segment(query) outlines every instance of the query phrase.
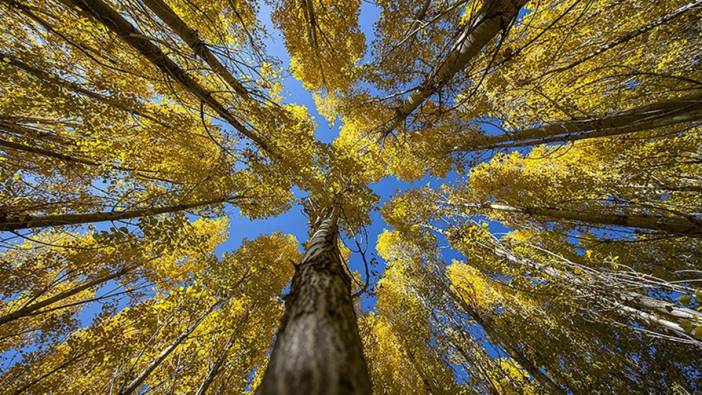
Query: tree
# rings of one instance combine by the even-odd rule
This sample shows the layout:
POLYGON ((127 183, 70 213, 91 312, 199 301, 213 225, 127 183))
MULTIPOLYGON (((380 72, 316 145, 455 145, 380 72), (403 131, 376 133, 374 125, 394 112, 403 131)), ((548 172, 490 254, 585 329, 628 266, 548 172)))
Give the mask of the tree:
POLYGON ((264 5, 248 0, 0 0, 0 251, 0 387, 11 393, 243 393, 274 394, 463 393, 698 392, 702 387, 702 300, 701 281, 702 101, 702 1, 570 0, 412 0, 388 1, 268 0, 264 5), (235 251, 221 252, 226 239, 240 239, 247 229, 228 229, 227 214, 262 219, 303 208, 309 237, 300 250, 296 238, 274 232, 241 242, 235 251), (315 114, 286 95, 287 69, 266 47, 276 33, 265 26, 279 30, 290 58, 289 71, 313 96, 318 113, 340 132, 331 144, 315 140, 315 114), (392 178, 410 183, 388 200, 375 192, 392 178), (389 228, 377 236, 376 254, 369 251, 378 210, 389 228), (378 15, 373 32, 367 27, 369 13, 378 15))

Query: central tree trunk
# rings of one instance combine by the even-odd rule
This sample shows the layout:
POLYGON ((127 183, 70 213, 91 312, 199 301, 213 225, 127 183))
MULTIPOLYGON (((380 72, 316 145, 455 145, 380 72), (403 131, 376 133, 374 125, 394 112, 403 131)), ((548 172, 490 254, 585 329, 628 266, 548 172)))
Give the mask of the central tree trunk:
POLYGON ((261 395, 302 394, 371 394, 371 386, 351 296, 351 279, 345 271, 338 247, 338 207, 333 207, 317 222, 306 248, 306 252, 293 277, 291 291, 286 300, 286 308, 267 370, 257 394, 261 395))

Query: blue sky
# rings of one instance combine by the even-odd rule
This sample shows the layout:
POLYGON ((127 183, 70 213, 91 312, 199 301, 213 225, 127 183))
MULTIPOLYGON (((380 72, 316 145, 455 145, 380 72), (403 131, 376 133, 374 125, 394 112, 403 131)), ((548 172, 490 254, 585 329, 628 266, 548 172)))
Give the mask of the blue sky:
MULTIPOLYGON (((262 2, 259 18, 269 33, 269 37, 266 43, 267 52, 281 61, 284 71, 282 96, 284 102, 305 105, 316 122, 316 137, 319 141, 330 143, 338 136, 340 124, 338 121, 332 125, 318 113, 311 92, 305 89, 300 81, 291 75, 288 70, 290 58, 283 40, 282 33, 272 25, 270 18, 271 6, 262 2)), ((230 222, 230 238, 217 249, 218 255, 225 251, 232 251, 237 249, 244 239, 253 239, 259 236, 277 231, 294 235, 301 244, 308 238, 308 226, 307 219, 299 205, 277 216, 256 220, 251 220, 240 215, 236 207, 229 206, 226 212, 230 222)), ((444 179, 426 176, 412 183, 403 182, 393 177, 387 177, 379 182, 370 185, 371 189, 379 196, 381 204, 390 200, 392 196, 402 191, 427 185, 437 187, 443 183, 453 183, 459 180, 458 176, 452 172, 444 179)), ((367 49, 366 56, 361 62, 367 61, 370 52, 368 49, 374 38, 374 26, 380 15, 380 9, 369 2, 362 2, 359 21, 360 27, 365 36, 367 49)), ((389 228, 378 211, 379 207, 371 213, 372 223, 367 228, 369 246, 367 258, 375 257, 380 264, 374 268, 380 275, 385 267, 384 261, 375 254, 375 245, 378 235, 389 228)), ((353 271, 364 273, 364 266, 360 254, 353 254, 350 259, 349 266, 353 271)), ((363 295, 360 306, 366 311, 373 310, 376 297, 363 295)), ((455 258, 465 258, 451 250, 445 249, 444 260, 449 261, 455 258)), ((491 224, 491 229, 496 232, 503 232, 507 229, 497 224, 491 224)), ((353 240, 345 240, 349 247, 354 247, 353 240)))
MULTIPOLYGON (((317 111, 312 94, 304 88, 301 82, 287 72, 290 58, 284 44, 281 32, 272 25, 269 17, 271 10, 269 5, 261 3, 260 19, 270 34, 266 44, 268 53, 280 60, 286 72, 283 81, 284 88, 282 95, 286 103, 294 103, 306 106, 317 123, 316 138, 323 142, 331 142, 339 135, 339 122, 331 126, 317 111)), ((261 235, 278 231, 293 234, 302 243, 308 238, 308 227, 307 220, 299 205, 278 216, 257 220, 251 220, 240 215, 235 207, 228 207, 227 212, 230 223, 230 238, 218 248, 217 252, 232 251, 239 247, 244 239, 253 239, 261 235)), ((389 177, 370 186, 383 202, 388 201, 394 193, 428 183, 428 178, 411 184, 401 182, 394 178, 389 177)), ((361 28, 366 37, 366 45, 370 44, 373 38, 373 26, 379 15, 379 10, 373 5, 362 1, 360 21, 361 28)), ((378 211, 371 213, 372 223, 367 229, 369 242, 368 257, 374 256, 374 248, 377 237, 387 226, 378 211)), ((350 260, 350 269, 364 273, 363 263, 359 254, 353 254, 350 260)), ((374 298, 363 297, 362 306, 366 311, 373 308, 374 298)), ((381 271, 384 266, 383 260, 378 257, 381 271)), ((353 246, 353 241, 349 241, 349 247, 353 246)))
MULTIPOLYGON (((227 206, 226 211, 230 224, 229 239, 217 248, 218 257, 225 251, 235 251, 245 239, 254 239, 262 235, 278 232, 293 234, 301 244, 308 238, 308 222, 302 211, 302 207, 298 205, 277 216, 255 220, 249 219, 241 215, 236 207, 227 206)), ((319 141, 330 143, 338 136, 340 123, 331 125, 317 112, 312 93, 304 88, 301 82, 287 72, 290 58, 284 44, 281 32, 272 26, 270 18, 271 6, 261 1, 260 20, 269 32, 269 37, 266 43, 268 53, 280 60, 285 71, 283 81, 283 102, 304 105, 316 121, 316 137, 319 141)), ((454 183, 460 179, 452 171, 446 179, 426 176, 421 179, 411 183, 402 182, 393 177, 387 177, 379 182, 370 185, 371 189, 379 196, 381 204, 389 201, 396 193, 427 185, 435 188, 445 182, 454 183)), ((373 268, 380 276, 385 267, 384 261, 375 254, 375 245, 378 235, 390 228, 385 222, 378 211, 379 207, 371 213, 372 223, 366 228, 368 235, 368 259, 375 257, 380 265, 373 268)), ((369 46, 374 38, 374 25, 380 14, 380 10, 368 2, 361 2, 360 27, 366 38, 366 45, 369 46)), ((100 309, 100 303, 92 303, 85 306, 79 315, 83 325, 89 325, 100 309)), ((353 254, 350 259, 349 266, 353 271, 364 273, 364 266, 360 254, 353 254)), ((17 356, 13 351, 1 356, 9 359, 0 358, 0 372, 18 361, 11 356, 17 356)), ((374 309, 375 297, 363 295, 361 299, 362 310, 369 311, 374 309)), ((102 285, 97 294, 102 295, 115 290, 120 291, 119 284, 113 281, 102 285)), ((444 260, 463 257, 446 248, 444 260)), ((108 228, 110 223, 95 224, 96 229, 108 228)), ((118 304, 120 309, 126 305, 127 299, 118 304)), ((346 240, 348 247, 353 247, 353 240, 346 240)), ((301 198, 302 193, 297 190, 296 195, 301 198)), ((368 61, 368 50, 366 56, 362 61, 368 61)), ((505 228, 497 227, 495 231, 501 231, 505 228)), ((31 346, 24 351, 33 350, 31 346)))

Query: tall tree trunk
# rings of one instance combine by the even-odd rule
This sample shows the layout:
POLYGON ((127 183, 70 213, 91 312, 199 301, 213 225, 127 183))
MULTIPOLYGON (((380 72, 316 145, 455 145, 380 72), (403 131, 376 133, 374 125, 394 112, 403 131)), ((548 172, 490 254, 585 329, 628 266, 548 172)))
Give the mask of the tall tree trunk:
POLYGON ((278 333, 269 365, 257 394, 262 395, 371 394, 371 385, 351 296, 351 279, 345 271, 338 247, 338 234, 337 221, 339 208, 335 206, 330 209, 318 224, 306 246, 307 250, 293 277, 291 291, 286 300, 286 310, 278 333))
POLYGON ((38 216, 38 217, 27 215, 20 218, 6 217, 0 217, 0 231, 12 231, 24 229, 48 227, 52 226, 79 225, 107 221, 125 220, 140 217, 180 211, 217 204, 223 203, 233 199, 221 198, 216 199, 168 206, 155 207, 123 211, 98 212, 94 213, 76 214, 69 214, 38 216))
POLYGON ((434 387, 430 381, 425 373, 422 365, 417 361, 415 356, 409 347, 405 347, 404 350, 411 362, 414 367, 417 374, 420 378, 424 386, 425 394, 429 395, 431 394, 440 393, 431 389, 434 387))
POLYGON ((566 65, 547 71, 538 78, 542 78, 547 75, 564 71, 569 70, 602 54, 620 45, 630 41, 639 36, 648 32, 673 20, 702 5, 702 0, 696 0, 688 3, 665 15, 649 23, 639 27, 635 30, 631 31, 600 47, 586 56, 566 65))
POLYGON ((61 0, 66 4, 77 8, 101 23, 119 37, 161 71, 174 79, 184 89, 211 108, 241 134, 255 142, 257 146, 271 155, 276 157, 275 153, 259 135, 234 117, 234 115, 203 86, 195 80, 182 68, 169 57, 155 44, 118 12, 102 0, 61 0))
POLYGON ((659 231, 679 235, 702 235, 702 223, 691 218, 650 215, 625 214, 610 212, 596 212, 584 210, 577 211, 573 210, 548 208, 544 207, 517 207, 499 203, 488 203, 481 206, 493 211, 510 212, 543 218, 548 221, 558 221, 562 220, 575 221, 590 225, 618 226, 659 231))
POLYGON ((147 378, 178 346, 190 336, 205 319, 210 314, 218 307, 222 305, 228 301, 228 299, 223 299, 215 303, 199 317, 196 321, 191 324, 166 348, 154 359, 148 364, 142 370, 132 381, 122 387, 119 392, 120 395, 128 395, 133 393, 138 390, 147 378))
MULTIPOLYGON (((59 160, 70 163, 82 164, 96 167, 102 165, 101 163, 71 155, 66 154, 39 147, 35 144, 34 146, 30 146, 23 144, 2 139, 0 139, 0 148, 7 148, 15 150, 59 160)), ((116 170, 133 172, 134 176, 138 178, 167 182, 174 184, 179 184, 178 182, 163 178, 147 174, 152 173, 157 174, 157 172, 132 168, 113 165, 109 165, 109 167, 116 170)), ((0 131, 5 130, 21 130, 22 126, 16 125, 11 125, 0 120, 0 131)))
POLYGON ((571 289, 577 296, 595 303, 609 307, 621 314, 635 320, 643 321, 663 331, 675 336, 689 344, 702 348, 702 342, 694 338, 678 323, 665 318, 670 317, 681 319, 702 319, 702 313, 688 308, 678 306, 673 303, 663 301, 626 289, 614 290, 609 286, 601 286, 596 279, 586 277, 582 278, 549 266, 524 258, 519 257, 504 249, 494 247, 490 249, 497 255, 514 264, 526 266, 563 281, 565 286, 571 289), (624 304, 631 303, 650 310, 651 312, 643 311, 638 308, 624 304), (604 295, 611 295, 611 301, 601 296, 604 295))
MULTIPOLYGON (((149 120, 165 127, 174 127, 162 121, 151 114, 148 114, 141 104, 128 101, 124 98, 119 99, 94 92, 74 82, 68 81, 53 73, 45 71, 39 68, 22 61, 10 53, 4 52, 0 52, 0 57, 7 60, 8 64, 17 68, 39 80, 42 84, 46 85, 51 84, 108 105, 118 109, 149 120)), ((18 8, 22 11, 27 12, 27 8, 14 1, 9 1, 10 5, 18 8)))
POLYGON ((689 96, 658 103, 638 107, 607 116, 551 122, 539 127, 492 136, 482 136, 471 140, 460 146, 454 147, 453 152, 474 152, 492 149, 503 149, 537 145, 556 142, 567 142, 600 137, 609 137, 652 129, 676 124, 693 122, 702 119, 702 94, 698 93, 689 96))
POLYGON ((201 384, 198 388, 196 395, 205 395, 226 361, 229 354, 230 349, 234 344, 237 333, 235 331, 224 346, 218 357, 208 371, 207 375, 201 384))
POLYGON ((84 283, 45 299, 22 307, 12 312, 0 317, 0 325, 2 325, 30 315, 40 314, 39 310, 75 295, 85 290, 102 284, 106 282, 120 277, 133 270, 142 263, 128 265, 115 272, 84 283))
POLYGON ((207 47, 207 45, 201 40, 197 31, 191 28, 162 0, 143 0, 148 8, 152 11, 182 39, 197 55, 204 59, 211 68, 216 73, 245 100, 249 98, 247 89, 234 77, 207 47))
POLYGON ((565 393, 549 374, 548 372, 542 372, 540 368, 529 359, 526 355, 504 339, 499 333, 495 331, 493 326, 489 319, 481 314, 472 306, 458 293, 447 284, 439 280, 433 281, 455 302, 459 305, 464 312, 474 321, 481 326, 492 343, 500 346, 524 369, 528 372, 530 376, 534 379, 551 394, 560 394, 565 393))
POLYGON ((54 374, 64 369, 83 358, 87 353, 87 351, 81 351, 80 353, 67 359, 67 360, 48 371, 36 378, 20 386, 14 390, 13 395, 19 395, 24 393, 28 390, 33 386, 39 383, 54 374))
POLYGON ((384 129, 383 134, 387 135, 396 128, 427 99, 449 83, 454 76, 465 68, 491 40, 507 27, 516 17, 521 7, 525 4, 527 0, 493 0, 483 2, 483 6, 460 33, 449 52, 426 79, 415 89, 410 93, 409 97, 396 108, 396 115, 384 129))

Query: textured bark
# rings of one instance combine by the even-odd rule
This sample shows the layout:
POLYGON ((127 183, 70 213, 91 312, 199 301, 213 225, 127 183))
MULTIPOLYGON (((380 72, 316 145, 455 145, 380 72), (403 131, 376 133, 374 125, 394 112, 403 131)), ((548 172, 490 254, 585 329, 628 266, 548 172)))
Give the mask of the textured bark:
POLYGON ((428 98, 445 86, 457 73, 461 72, 490 41, 508 26, 517 15, 521 7, 525 4, 527 0, 493 0, 484 2, 482 8, 460 33, 448 54, 444 57, 436 68, 419 86, 411 92, 409 96, 396 110, 396 115, 382 133, 386 135, 396 128, 428 98))
POLYGON ((692 122, 702 120, 702 94, 697 93, 686 97, 639 107, 618 113, 597 118, 576 119, 549 123, 543 126, 494 136, 481 136, 461 146, 454 147, 455 152, 473 152, 492 149, 513 148, 557 142, 567 142, 600 137, 609 137, 652 129, 682 123, 692 122))
POLYGON ((0 231, 12 231, 24 229, 55 226, 74 225, 80 225, 99 222, 131 219, 134 218, 174 212, 223 203, 233 199, 222 198, 210 200, 169 206, 156 207, 124 211, 99 212, 95 213, 77 214, 50 215, 35 217, 36 216, 25 215, 20 218, 4 217, 0 217, 0 231))
POLYGON ((320 222, 307 244, 307 250, 293 277, 291 291, 286 300, 286 310, 278 333, 269 365, 257 394, 262 395, 371 394, 371 384, 364 356, 351 296, 351 281, 343 265, 338 248, 337 209, 333 208, 320 222))
POLYGON ((91 16, 117 35, 126 43, 151 62, 156 67, 179 83, 183 88, 212 109, 240 133, 254 142, 263 150, 275 156, 266 142, 234 117, 232 113, 227 110, 223 104, 213 97, 209 91, 192 78, 157 46, 109 5, 101 0, 61 0, 69 5, 74 6, 91 16))

